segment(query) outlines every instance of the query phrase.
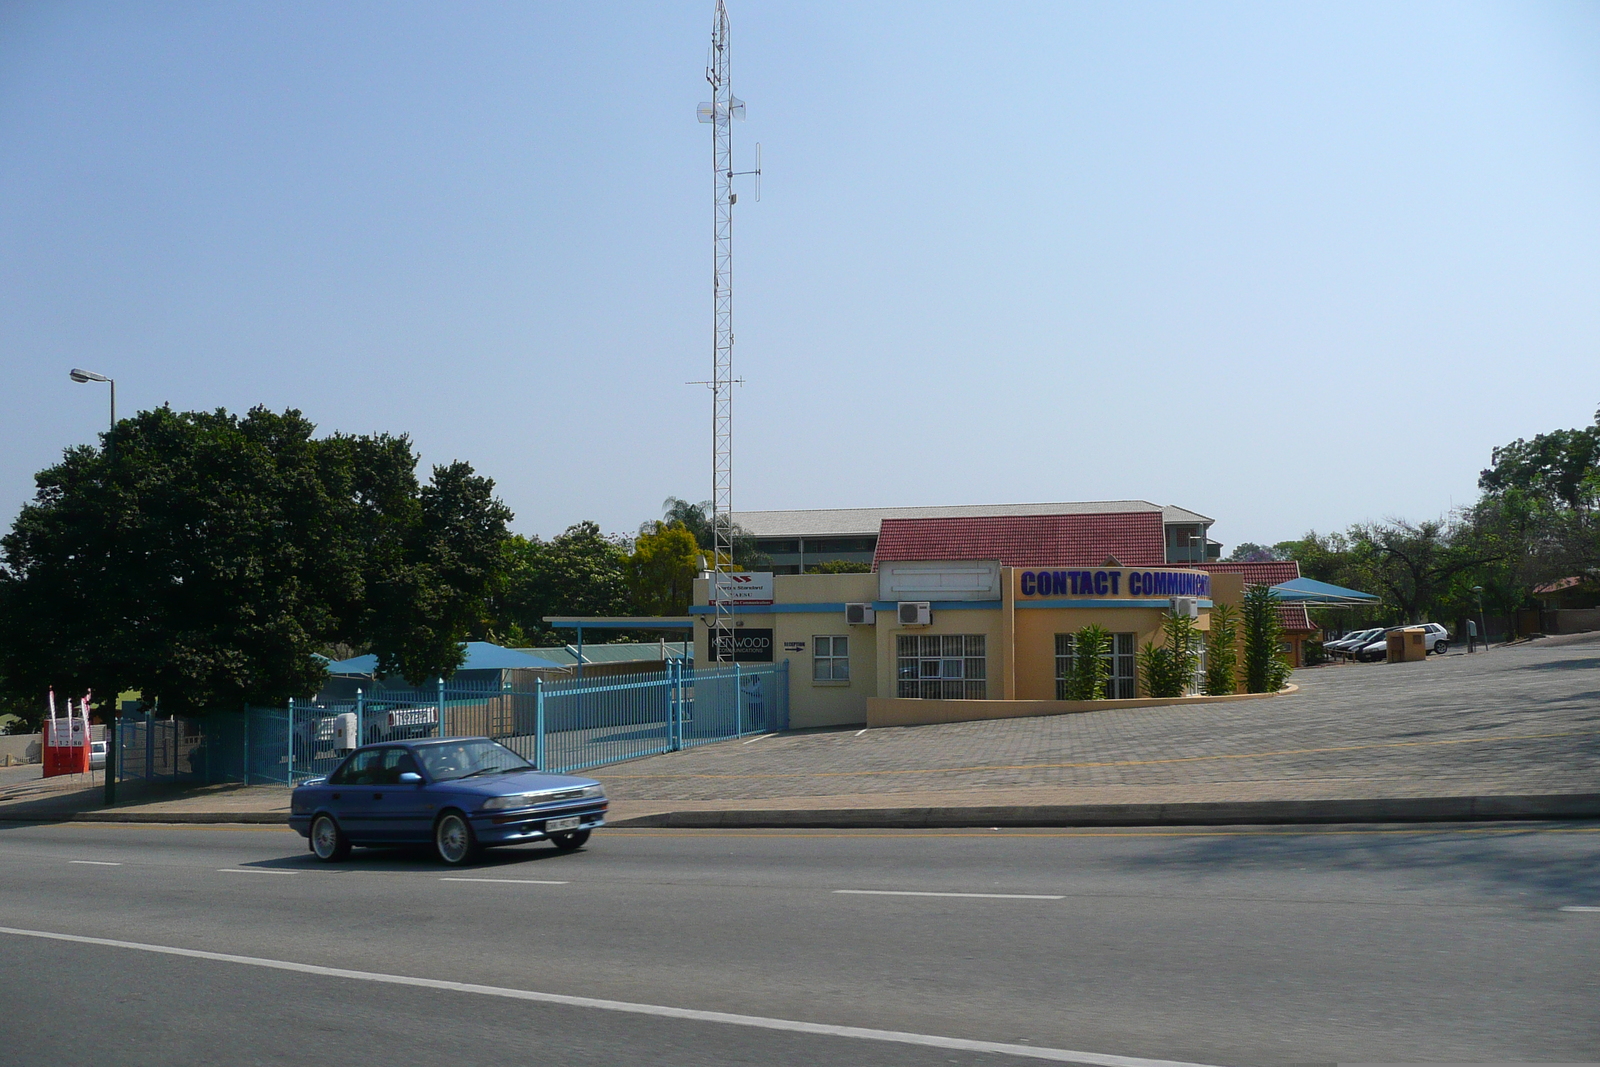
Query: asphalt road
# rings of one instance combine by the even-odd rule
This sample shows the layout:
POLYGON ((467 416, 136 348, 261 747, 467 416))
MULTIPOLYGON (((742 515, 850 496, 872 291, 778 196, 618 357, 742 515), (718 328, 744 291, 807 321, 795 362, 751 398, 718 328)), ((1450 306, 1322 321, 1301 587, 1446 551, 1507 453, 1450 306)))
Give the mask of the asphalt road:
POLYGON ((445 870, 421 855, 361 852, 336 868, 314 864, 297 836, 282 829, 0 824, 0 1064, 684 1064, 1038 1064, 1038 1057, 952 1046, 948 1038, 1090 1054, 1203 1063, 1590 1061, 1599 1049, 1600 825, 1116 831, 762 832, 603 831, 571 856, 539 845, 503 851, 468 871, 445 870), (144 948, 38 937, 42 932, 134 943, 144 948), (890 1040, 838 1030, 845 1026, 922 1036, 890 1040), (540 994, 624 1002, 563 1004, 540 994))

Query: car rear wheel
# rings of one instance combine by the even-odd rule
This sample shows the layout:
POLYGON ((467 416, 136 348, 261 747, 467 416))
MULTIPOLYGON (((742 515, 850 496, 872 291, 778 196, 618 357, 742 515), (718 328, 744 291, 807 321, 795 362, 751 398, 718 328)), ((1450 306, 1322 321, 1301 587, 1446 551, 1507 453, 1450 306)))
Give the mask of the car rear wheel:
POLYGON ((314 855, 322 862, 339 862, 348 858, 351 848, 351 843, 333 818, 327 815, 319 815, 313 821, 309 831, 309 846, 314 855))
POLYGON ((446 812, 435 825, 434 843, 439 859, 447 865, 458 866, 469 862, 478 856, 479 847, 471 827, 464 816, 456 812, 446 812))
POLYGON ((549 836, 551 843, 560 851, 572 851, 584 845, 590 837, 591 831, 585 829, 572 831, 556 833, 549 836))

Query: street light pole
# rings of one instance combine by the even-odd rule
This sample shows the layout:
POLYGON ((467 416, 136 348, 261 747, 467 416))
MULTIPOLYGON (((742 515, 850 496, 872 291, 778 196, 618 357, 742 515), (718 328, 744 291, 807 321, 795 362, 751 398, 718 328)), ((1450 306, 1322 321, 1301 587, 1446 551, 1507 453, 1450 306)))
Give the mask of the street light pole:
MULTIPOLYGON (((106 746, 106 759, 104 771, 104 802, 108 807, 116 802, 116 792, 118 756, 118 695, 114 685, 105 722, 106 746)), ((110 387, 110 429, 106 441, 108 481, 113 472, 115 451, 116 408, 114 379, 95 372, 75 368, 70 371, 69 377, 76 383, 105 382, 110 387)), ((109 528, 113 547, 115 542, 116 529, 113 521, 109 528)))

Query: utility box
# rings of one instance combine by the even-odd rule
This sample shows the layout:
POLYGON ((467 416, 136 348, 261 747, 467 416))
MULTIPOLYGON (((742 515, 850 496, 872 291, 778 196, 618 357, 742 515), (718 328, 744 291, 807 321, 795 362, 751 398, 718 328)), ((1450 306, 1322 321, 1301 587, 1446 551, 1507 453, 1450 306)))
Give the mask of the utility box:
POLYGON ((1421 627, 1409 627, 1388 632, 1386 636, 1386 663, 1424 661, 1427 653, 1427 631, 1421 627))
POLYGON ((333 717, 333 749, 337 752, 347 752, 360 747, 358 716, 354 713, 341 713, 333 717))

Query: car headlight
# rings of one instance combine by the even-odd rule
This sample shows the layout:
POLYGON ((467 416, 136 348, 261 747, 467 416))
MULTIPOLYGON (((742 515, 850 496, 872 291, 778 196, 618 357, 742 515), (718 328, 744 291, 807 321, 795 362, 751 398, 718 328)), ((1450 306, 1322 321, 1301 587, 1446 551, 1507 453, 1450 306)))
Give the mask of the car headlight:
POLYGON ((584 787, 582 794, 582 798, 595 798, 604 797, 605 794, 602 786, 597 784, 584 787))
POLYGON ((484 810, 499 810, 531 806, 532 800, 532 794, 519 794, 515 795, 495 797, 487 799, 482 806, 484 810))

